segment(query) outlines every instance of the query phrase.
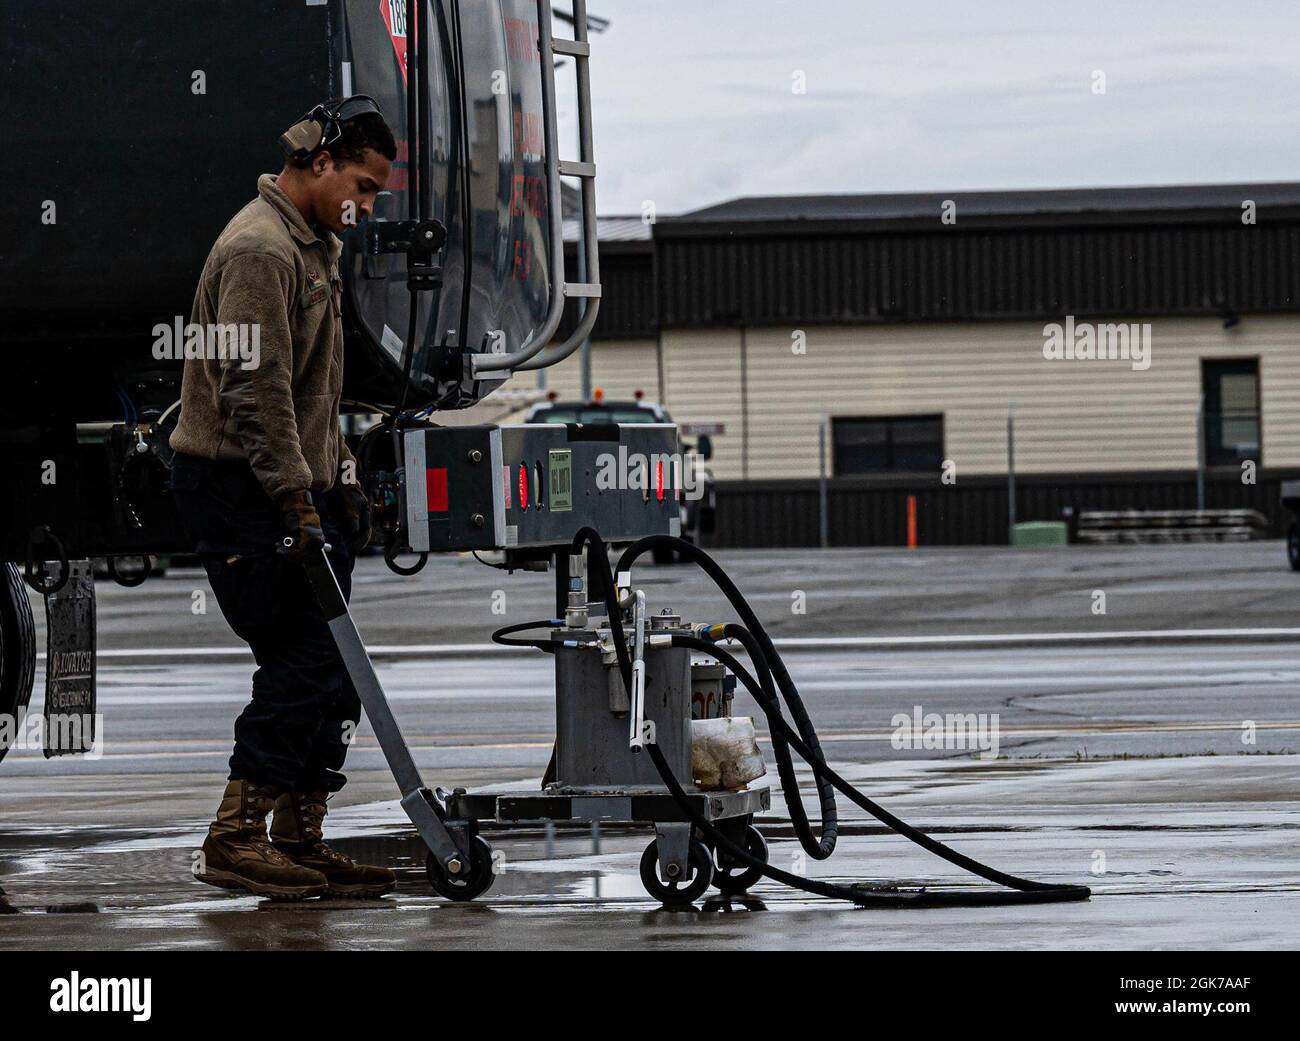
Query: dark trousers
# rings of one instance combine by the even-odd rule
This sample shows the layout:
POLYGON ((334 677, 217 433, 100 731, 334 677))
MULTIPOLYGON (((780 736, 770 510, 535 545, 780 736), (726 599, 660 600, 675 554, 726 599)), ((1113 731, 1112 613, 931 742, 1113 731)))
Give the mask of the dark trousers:
MULTIPOLYGON (((221 611, 236 635, 248 644, 258 665, 252 679, 252 698, 236 721, 229 777, 303 791, 337 791, 347 782, 342 770, 348 746, 360 718, 360 702, 310 588, 304 567, 275 552, 274 547, 285 532, 282 514, 262 489, 247 463, 214 462, 176 454, 170 483, 180 516, 194 540, 221 611)), ((313 495, 330 550, 329 558, 345 599, 350 595, 353 559, 340 532, 341 508, 333 492, 313 495)))

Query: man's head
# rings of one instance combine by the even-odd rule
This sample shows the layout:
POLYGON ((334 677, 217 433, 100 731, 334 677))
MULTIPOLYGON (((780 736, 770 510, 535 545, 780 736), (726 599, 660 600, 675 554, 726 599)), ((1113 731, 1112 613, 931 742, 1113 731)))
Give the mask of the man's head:
POLYGON ((371 216, 377 194, 386 187, 397 152, 393 134, 373 102, 359 103, 357 99, 330 99, 284 135, 280 141, 289 157, 277 183, 310 222, 340 234, 371 216))

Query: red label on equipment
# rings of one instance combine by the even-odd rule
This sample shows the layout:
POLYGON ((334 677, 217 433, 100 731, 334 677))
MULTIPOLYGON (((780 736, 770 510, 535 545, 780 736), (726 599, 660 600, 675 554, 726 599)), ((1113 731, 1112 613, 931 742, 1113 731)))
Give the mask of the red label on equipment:
POLYGON ((448 468, 428 468, 426 472, 426 495, 427 509, 429 513, 448 513, 448 468))
POLYGON ((406 58, 407 42, 407 0, 379 0, 380 11, 396 54, 397 61, 405 85, 407 78, 407 62, 406 58))

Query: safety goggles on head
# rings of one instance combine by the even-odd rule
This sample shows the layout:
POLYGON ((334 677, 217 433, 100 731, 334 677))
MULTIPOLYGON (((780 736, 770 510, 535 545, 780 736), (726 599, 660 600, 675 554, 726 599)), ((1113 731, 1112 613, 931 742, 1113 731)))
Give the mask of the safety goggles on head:
POLYGON ((333 145, 341 137, 343 125, 363 115, 376 114, 382 118, 382 112, 374 99, 366 95, 355 95, 338 100, 332 99, 315 107, 297 123, 282 134, 279 141, 287 159, 300 164, 305 163, 316 153, 333 145))

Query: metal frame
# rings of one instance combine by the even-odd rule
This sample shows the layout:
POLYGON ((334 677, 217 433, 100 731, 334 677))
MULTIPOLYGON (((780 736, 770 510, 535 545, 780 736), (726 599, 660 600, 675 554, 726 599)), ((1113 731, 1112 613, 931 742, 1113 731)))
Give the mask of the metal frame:
MULTIPOLYGON (((401 794, 400 804, 429 850, 450 878, 462 875, 473 862, 473 854, 466 844, 473 841, 479 821, 560 821, 652 823, 656 829, 658 862, 664 874, 678 874, 687 867, 693 830, 691 819, 663 785, 617 785, 605 787, 552 787, 541 790, 500 793, 432 792, 427 788, 403 736, 350 613, 326 554, 317 552, 304 561, 306 572, 337 648, 401 794)), ((766 787, 722 792, 687 792, 696 813, 713 822, 747 818, 770 808, 770 790, 766 787)))
POLYGON ((592 131, 589 60, 590 55, 586 0, 573 0, 575 39, 554 39, 550 0, 538 0, 538 23, 551 229, 551 301, 543 326, 517 351, 503 355, 468 354, 471 379, 483 379, 488 374, 545 368, 570 356, 589 336, 598 315, 601 296, 598 241, 594 187, 596 171, 592 131), (575 161, 560 160, 555 93, 554 62, 556 54, 572 57, 575 62, 581 157, 575 161), (582 235, 578 243, 587 273, 587 282, 567 282, 565 273, 561 176, 573 176, 581 179, 582 215, 582 235), (559 326, 566 299, 581 299, 585 311, 570 338, 557 347, 550 342, 559 326))
MULTIPOLYGON (((465 873, 473 863, 478 822, 489 820, 500 822, 560 821, 649 823, 654 825, 659 872, 665 877, 687 878, 694 832, 693 815, 731 827, 746 824, 757 813, 770 809, 770 792, 767 787, 708 793, 689 787, 686 797, 694 813, 686 812, 666 786, 657 784, 551 785, 540 790, 497 793, 469 793, 462 789, 432 792, 425 786, 354 623, 326 554, 316 551, 304 561, 307 575, 340 655, 402 796, 400 803, 428 849, 450 879, 465 873)), ((573 561, 557 547, 557 599, 586 596, 582 581, 573 582, 573 561)), ((644 627, 644 593, 638 590, 639 614, 644 627)), ((690 686, 684 692, 689 719, 690 686)), ((631 741, 637 745, 639 735, 634 731, 631 741)), ((644 645, 644 629, 636 642, 644 645)))
MULTIPOLYGON (((448 799, 448 808, 455 816, 498 823, 575 822, 690 824, 690 819, 663 785, 613 787, 608 789, 562 788, 500 792, 457 792, 448 799)), ((770 788, 762 787, 733 791, 707 792, 688 790, 687 797, 695 810, 710 821, 726 820, 767 811, 771 805, 770 788)))
POLYGON ((445 824, 445 814, 434 794, 426 787, 398 725, 348 608, 328 559, 324 553, 315 553, 305 561, 306 571, 335 643, 401 794, 400 803, 430 851, 451 877, 459 876, 471 861, 468 850, 462 851, 445 824))

